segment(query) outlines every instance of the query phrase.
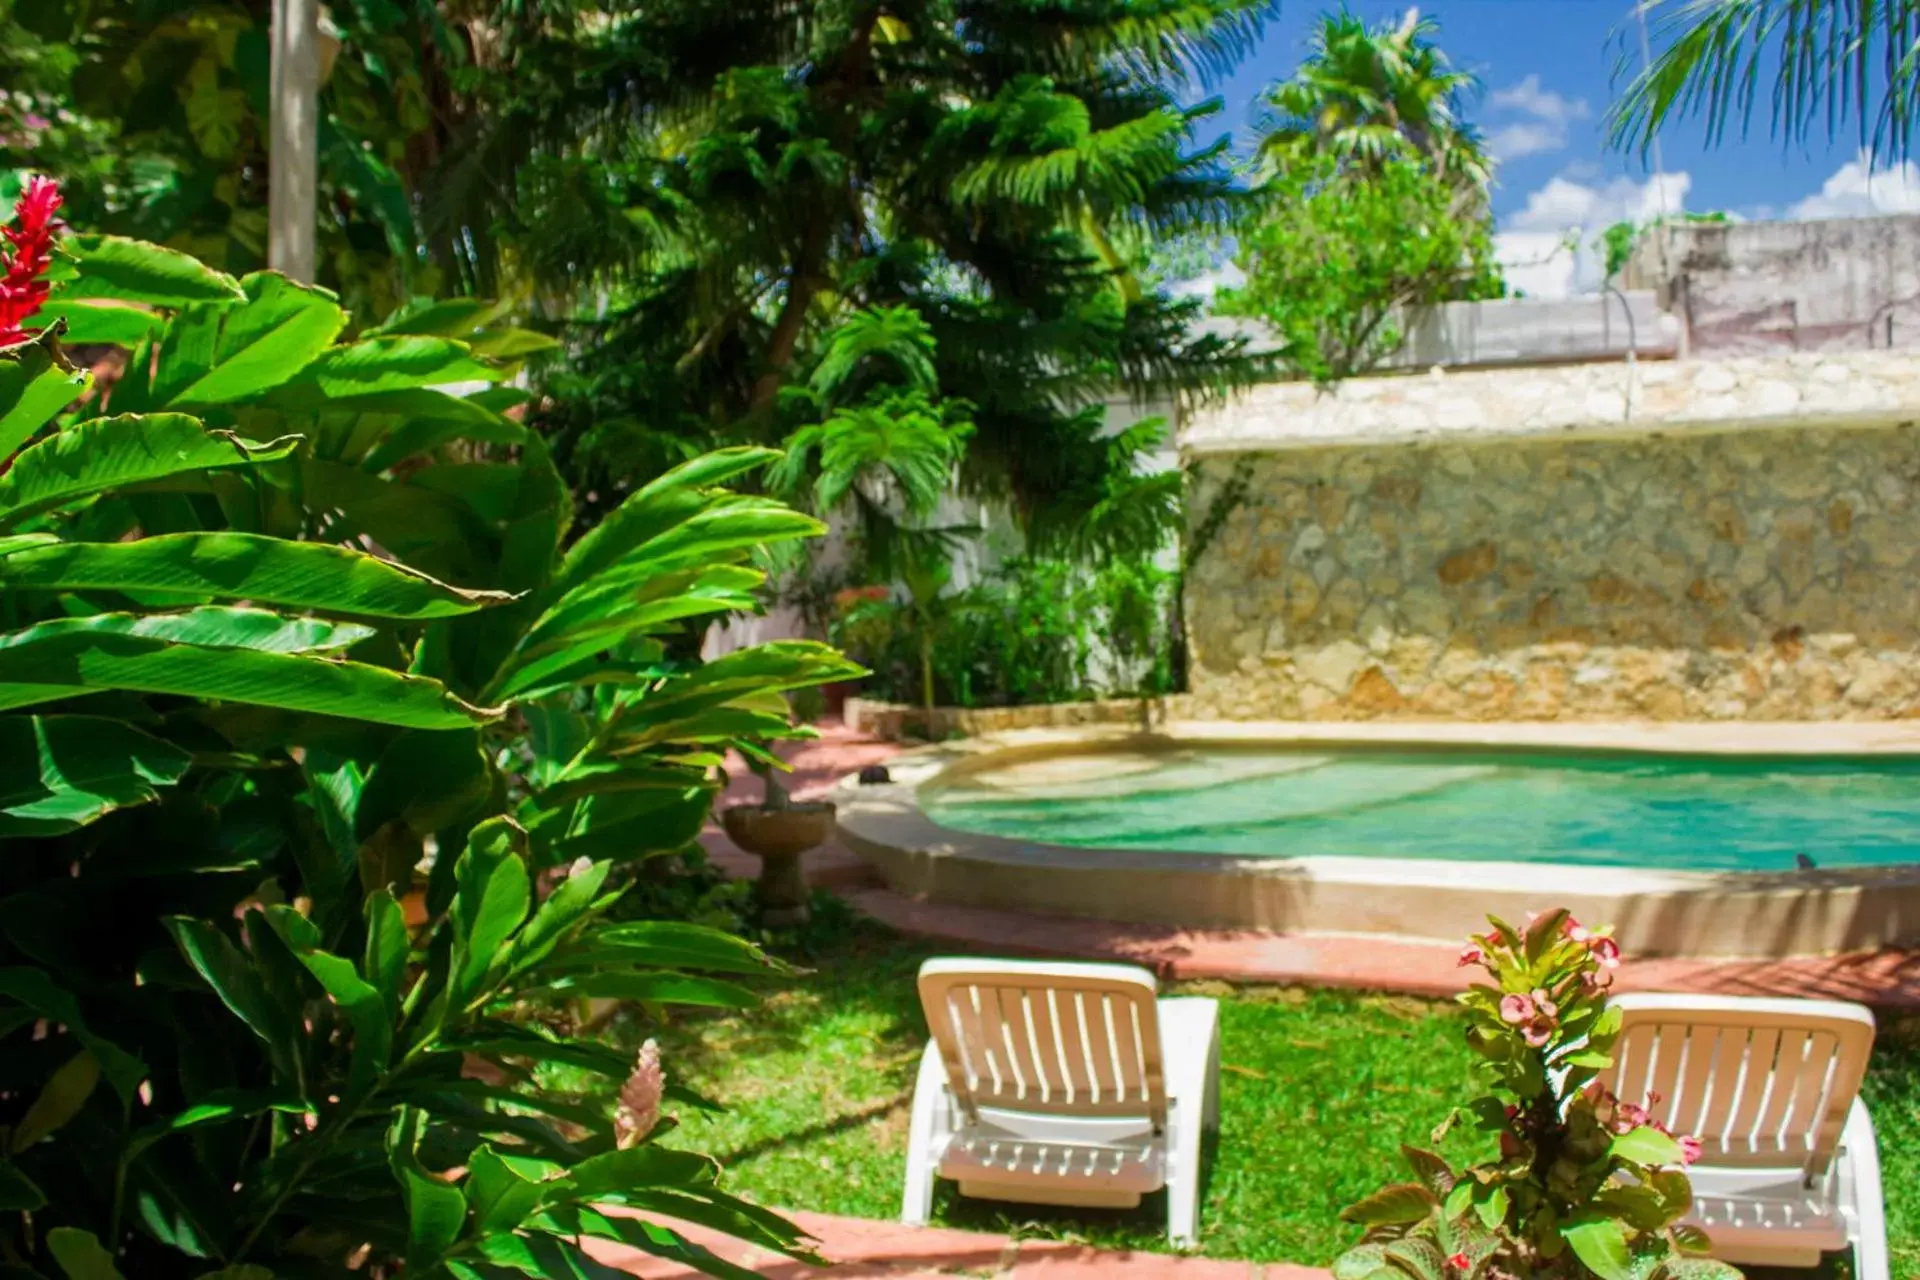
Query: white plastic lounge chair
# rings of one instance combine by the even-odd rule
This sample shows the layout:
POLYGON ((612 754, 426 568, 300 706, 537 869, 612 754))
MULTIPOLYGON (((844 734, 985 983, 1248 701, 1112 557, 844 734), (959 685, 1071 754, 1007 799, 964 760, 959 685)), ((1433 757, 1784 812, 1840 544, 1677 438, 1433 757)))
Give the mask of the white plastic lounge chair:
POLYGON ((1858 1095, 1875 1035, 1872 1013, 1857 1004, 1814 1000, 1637 994, 1614 998, 1625 1018, 1604 1083, 1626 1102, 1642 1104, 1650 1093, 1660 1097, 1651 1114, 1677 1134, 1695 1134, 1705 1150, 1690 1171, 1696 1199, 1688 1219, 1708 1232, 1714 1256, 1735 1264, 1801 1267, 1819 1266, 1822 1253, 1853 1247, 1857 1280, 1890 1280, 1879 1163, 1871 1120, 1858 1095))
POLYGON ((929 960, 919 970, 919 993, 933 1036, 923 1056, 914 1099, 902 1219, 914 1225, 928 1221, 935 1175, 958 1181, 961 1195, 1017 1202, 1106 1207, 1135 1207, 1144 1194, 1167 1188, 1170 1238, 1179 1247, 1196 1242, 1202 1128, 1217 1129, 1218 1006, 1209 998, 1159 998, 1152 974, 1133 966, 953 958, 929 960))

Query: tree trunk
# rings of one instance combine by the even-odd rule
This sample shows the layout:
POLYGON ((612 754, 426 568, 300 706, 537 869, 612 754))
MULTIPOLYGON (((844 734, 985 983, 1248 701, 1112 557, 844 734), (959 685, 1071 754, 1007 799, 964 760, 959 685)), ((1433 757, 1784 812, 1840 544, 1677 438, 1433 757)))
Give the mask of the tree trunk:
POLYGON ((932 660, 932 634, 929 624, 923 618, 919 636, 919 652, 921 672, 923 715, 923 729, 930 742, 934 737, 934 712, 935 708, 932 660))

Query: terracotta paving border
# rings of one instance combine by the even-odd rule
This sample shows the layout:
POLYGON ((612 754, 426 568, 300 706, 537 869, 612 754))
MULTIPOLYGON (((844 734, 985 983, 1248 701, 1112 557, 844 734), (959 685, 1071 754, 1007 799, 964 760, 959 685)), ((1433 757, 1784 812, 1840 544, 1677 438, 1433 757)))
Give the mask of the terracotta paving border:
MULTIPOLYGON (((1109 1251, 1056 1241, 1016 1240, 1007 1236, 782 1210, 818 1241, 818 1252, 833 1265, 827 1272, 695 1225, 675 1222, 672 1227, 694 1242, 771 1280, 797 1280, 818 1275, 840 1280, 931 1280, 935 1277, 969 1276, 984 1280, 1043 1280, 1047 1277, 1095 1276, 1126 1280, 1328 1280, 1328 1271, 1285 1263, 1264 1264, 1132 1251, 1109 1251)), ((585 1249, 598 1261, 646 1280, 693 1280, 700 1272, 607 1242, 588 1241, 585 1249)))

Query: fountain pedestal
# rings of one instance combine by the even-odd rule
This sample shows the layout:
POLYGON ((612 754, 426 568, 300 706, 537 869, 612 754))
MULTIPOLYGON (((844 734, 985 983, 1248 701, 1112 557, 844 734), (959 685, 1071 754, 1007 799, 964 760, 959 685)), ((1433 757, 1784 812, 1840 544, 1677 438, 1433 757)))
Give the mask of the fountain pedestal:
POLYGON ((737 805, 721 811, 722 825, 735 846, 761 859, 762 871, 756 882, 756 897, 761 907, 763 924, 779 929, 802 924, 809 918, 808 889, 801 863, 802 854, 828 840, 835 831, 835 806, 828 801, 773 807, 761 805, 737 805))

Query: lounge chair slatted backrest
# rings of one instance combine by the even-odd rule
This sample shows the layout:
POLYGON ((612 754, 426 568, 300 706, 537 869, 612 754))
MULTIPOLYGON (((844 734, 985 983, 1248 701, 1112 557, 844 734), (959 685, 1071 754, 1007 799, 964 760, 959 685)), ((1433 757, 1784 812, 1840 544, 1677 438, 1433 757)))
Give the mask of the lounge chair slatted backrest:
POLYGON ((958 1105, 971 1120, 982 1107, 1038 1114, 1083 1117, 1148 1117, 1156 1133, 1166 1126, 1167 1100, 1154 986, 1151 977, 1115 966, 1058 964, 1024 973, 1010 964, 997 970, 936 963, 922 969, 920 994, 958 1105))
POLYGON ((1807 1178, 1817 1177, 1831 1165, 1851 1107, 1863 1080, 1874 1036, 1872 1015, 1860 1006, 1828 1001, 1745 999, 1720 1005, 1698 997, 1631 996, 1619 1000, 1625 1016, 1613 1067, 1602 1080, 1623 1102, 1643 1104, 1657 1096, 1649 1109, 1675 1132, 1700 1138, 1705 1163, 1722 1166, 1799 1167, 1807 1178))

